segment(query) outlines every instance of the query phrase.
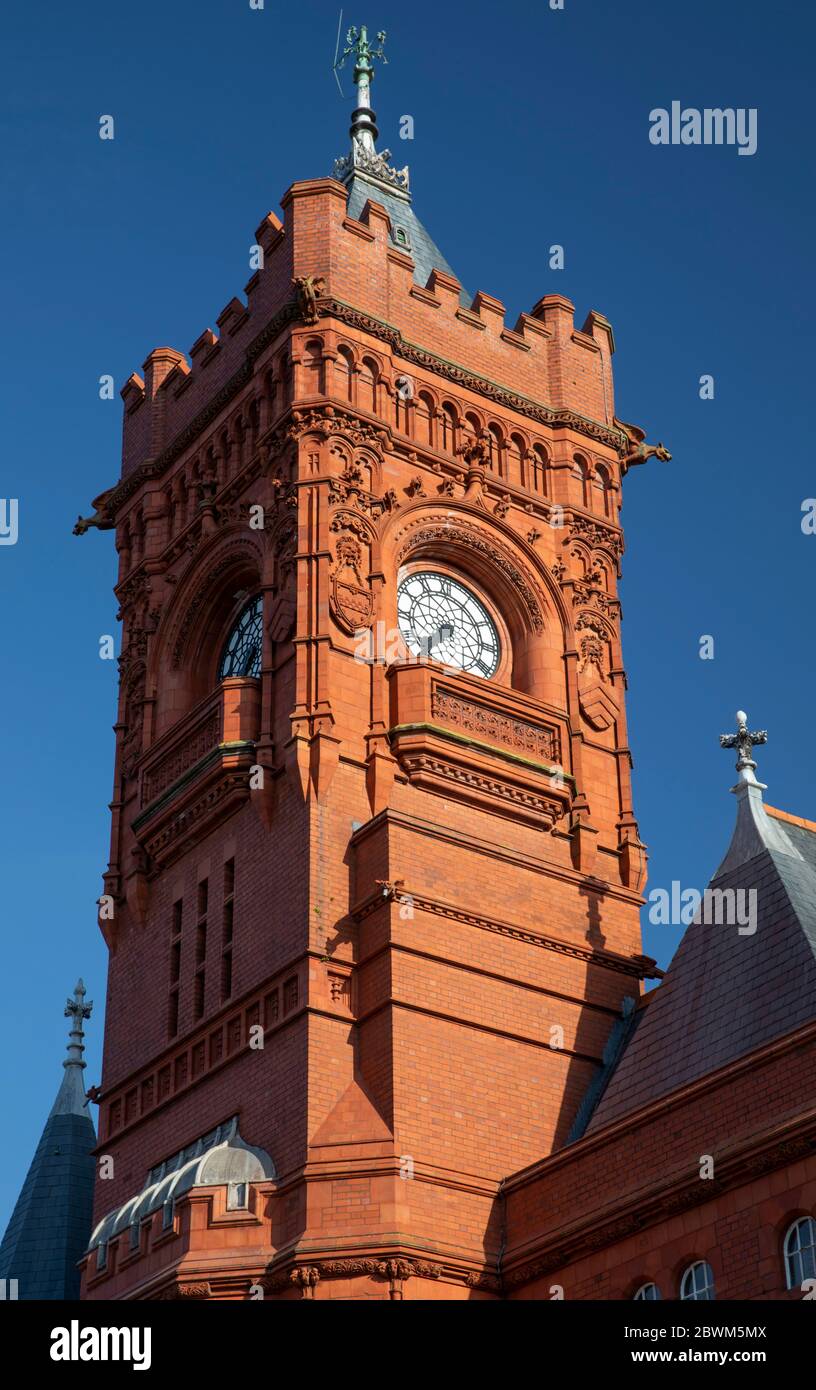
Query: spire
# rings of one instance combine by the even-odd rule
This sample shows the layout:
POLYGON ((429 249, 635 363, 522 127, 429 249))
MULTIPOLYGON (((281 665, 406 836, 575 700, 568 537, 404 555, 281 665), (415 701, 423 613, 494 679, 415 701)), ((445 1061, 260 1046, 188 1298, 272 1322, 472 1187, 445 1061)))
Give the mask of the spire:
POLYGON ((591 1135, 664 1096, 816 1020, 816 824, 763 805, 764 785, 756 780, 753 748, 768 741, 766 731, 749 732, 747 714, 737 711, 737 733, 721 736, 721 746, 738 750, 738 780, 732 790, 737 799, 736 823, 726 856, 703 894, 661 985, 636 1012, 635 1027, 585 1131, 591 1135))
POLYGON ((80 978, 63 1011, 72 1020, 62 1080, 0 1247, 0 1279, 13 1280, 14 1295, 22 1300, 62 1300, 78 1298, 80 1281, 77 1263, 83 1256, 91 1229, 96 1135, 86 1102, 83 1075, 85 1066, 83 1022, 90 1016, 93 1005, 85 1000, 85 986, 80 978))
POLYGON ((63 1015, 72 1019, 67 1050, 69 1056, 63 1061, 64 1075, 51 1111, 51 1115, 73 1114, 87 1115, 87 1105, 83 1075, 86 1064, 83 1059, 84 1047, 84 1035, 83 1022, 92 1015, 93 1001, 85 1002, 86 989, 81 977, 75 986, 73 999, 68 997, 63 1015))
POLYGON ((399 171, 389 165, 391 150, 376 151, 378 133, 375 114, 371 106, 370 90, 374 75, 374 60, 387 64, 383 48, 386 36, 385 31, 378 31, 376 41, 379 46, 375 48, 368 39, 367 26, 363 25, 358 29, 353 26, 347 31, 345 48, 335 64, 335 71, 343 67, 347 58, 354 57, 353 79, 356 89, 356 103, 350 128, 351 152, 335 161, 333 176, 347 185, 357 172, 365 175, 409 200, 409 172, 407 166, 399 171))
POLYGON ((730 846, 712 881, 746 863, 764 850, 771 850, 799 860, 802 856, 778 821, 768 816, 763 801, 762 792, 767 789, 766 784, 759 782, 755 776, 756 764, 752 756, 754 747, 767 743, 767 731, 750 732, 748 728, 748 716, 742 709, 736 712, 737 733, 720 736, 720 746, 727 749, 736 748, 738 752, 737 768, 738 782, 730 789, 738 798, 737 820, 730 846))

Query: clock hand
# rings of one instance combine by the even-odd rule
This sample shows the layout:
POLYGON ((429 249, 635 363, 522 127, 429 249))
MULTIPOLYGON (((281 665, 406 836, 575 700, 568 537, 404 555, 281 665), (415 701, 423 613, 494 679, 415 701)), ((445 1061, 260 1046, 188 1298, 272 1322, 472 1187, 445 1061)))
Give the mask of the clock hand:
POLYGON ((450 640, 453 636, 454 632, 454 628, 452 624, 448 623, 442 623, 438 629, 420 639, 420 646, 423 656, 428 657, 439 642, 450 640))

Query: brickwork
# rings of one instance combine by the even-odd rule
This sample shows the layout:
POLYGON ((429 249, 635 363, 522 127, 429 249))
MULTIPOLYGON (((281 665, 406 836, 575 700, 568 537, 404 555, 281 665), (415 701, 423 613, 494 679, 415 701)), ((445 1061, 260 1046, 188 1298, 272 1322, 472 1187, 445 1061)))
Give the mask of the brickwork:
POLYGON ((114 1156, 114 1176, 96 1185, 96 1220, 138 1192, 150 1168, 237 1112, 242 1139, 270 1153, 278 1177, 254 1187, 248 1212, 226 1213, 221 1190, 196 1189, 181 1201, 171 1233, 153 1216, 136 1252, 121 1237, 104 1270, 88 1259, 86 1297, 245 1296, 254 1281, 273 1297, 496 1297, 504 1203, 501 1181, 563 1145, 625 998, 637 998, 652 965, 642 957, 638 920, 646 863, 632 811, 617 582, 623 545, 618 513, 628 439, 613 415, 611 326, 596 312, 577 331, 570 301, 547 295, 508 329, 502 305, 485 293, 463 310, 458 282, 441 270, 417 286, 411 260, 388 242, 388 217, 373 195, 358 220, 347 217, 345 188, 326 179, 294 185, 256 234, 265 265, 189 352, 157 349, 124 387, 123 477, 103 502, 116 527, 123 631, 111 856, 104 887, 116 910, 100 922, 111 950, 99 1152, 114 1156), (394 652, 397 576, 426 566, 477 591, 501 636, 501 661, 487 681, 394 652), (218 654, 248 595, 263 594, 261 675, 218 683, 218 654), (323 278, 315 316, 292 290, 293 276, 323 278), (259 1023, 264 1047, 249 1045, 259 1023))

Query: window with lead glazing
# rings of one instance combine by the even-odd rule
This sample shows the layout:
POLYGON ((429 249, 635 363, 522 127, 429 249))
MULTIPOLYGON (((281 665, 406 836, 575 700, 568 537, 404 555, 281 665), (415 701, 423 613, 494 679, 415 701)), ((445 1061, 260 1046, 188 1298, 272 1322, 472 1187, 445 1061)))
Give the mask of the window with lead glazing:
POLYGON ((218 681, 230 677, 260 677, 261 671, 263 625, 262 614, 262 598, 259 594, 245 606, 234 623, 223 649, 218 670, 218 681))

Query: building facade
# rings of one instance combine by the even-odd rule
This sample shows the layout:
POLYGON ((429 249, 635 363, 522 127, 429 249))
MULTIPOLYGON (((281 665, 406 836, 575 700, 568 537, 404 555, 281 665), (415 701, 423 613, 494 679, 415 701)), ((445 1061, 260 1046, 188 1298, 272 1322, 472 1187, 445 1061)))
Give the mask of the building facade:
MULTIPOLYGON (((378 152, 370 91, 374 55, 364 30, 350 35, 358 96, 348 154, 327 178, 294 183, 256 231, 256 271, 189 351, 158 347, 125 385, 122 475, 75 529, 115 529, 122 640, 111 850, 99 916, 110 954, 93 1233, 82 1271, 84 1298, 459 1298, 631 1296, 645 1238, 685 1259, 684 1241, 658 1220, 661 1146, 643 1140, 655 1170, 632 1169, 633 1118, 612 1111, 615 1077, 646 1034, 643 982, 660 974, 642 952, 639 923, 647 863, 632 805, 620 628, 621 486, 630 467, 668 452, 614 414, 611 324, 595 311, 577 328, 568 299, 547 294, 510 328, 501 303, 485 291, 469 296, 415 214, 407 177, 378 152)), ((696 1076, 684 1080, 683 1102, 724 1112, 696 1076)), ((769 1085, 785 1062, 766 1038, 769 1085)), ((666 1095, 633 1095, 635 1108, 667 1106, 666 1095)))

